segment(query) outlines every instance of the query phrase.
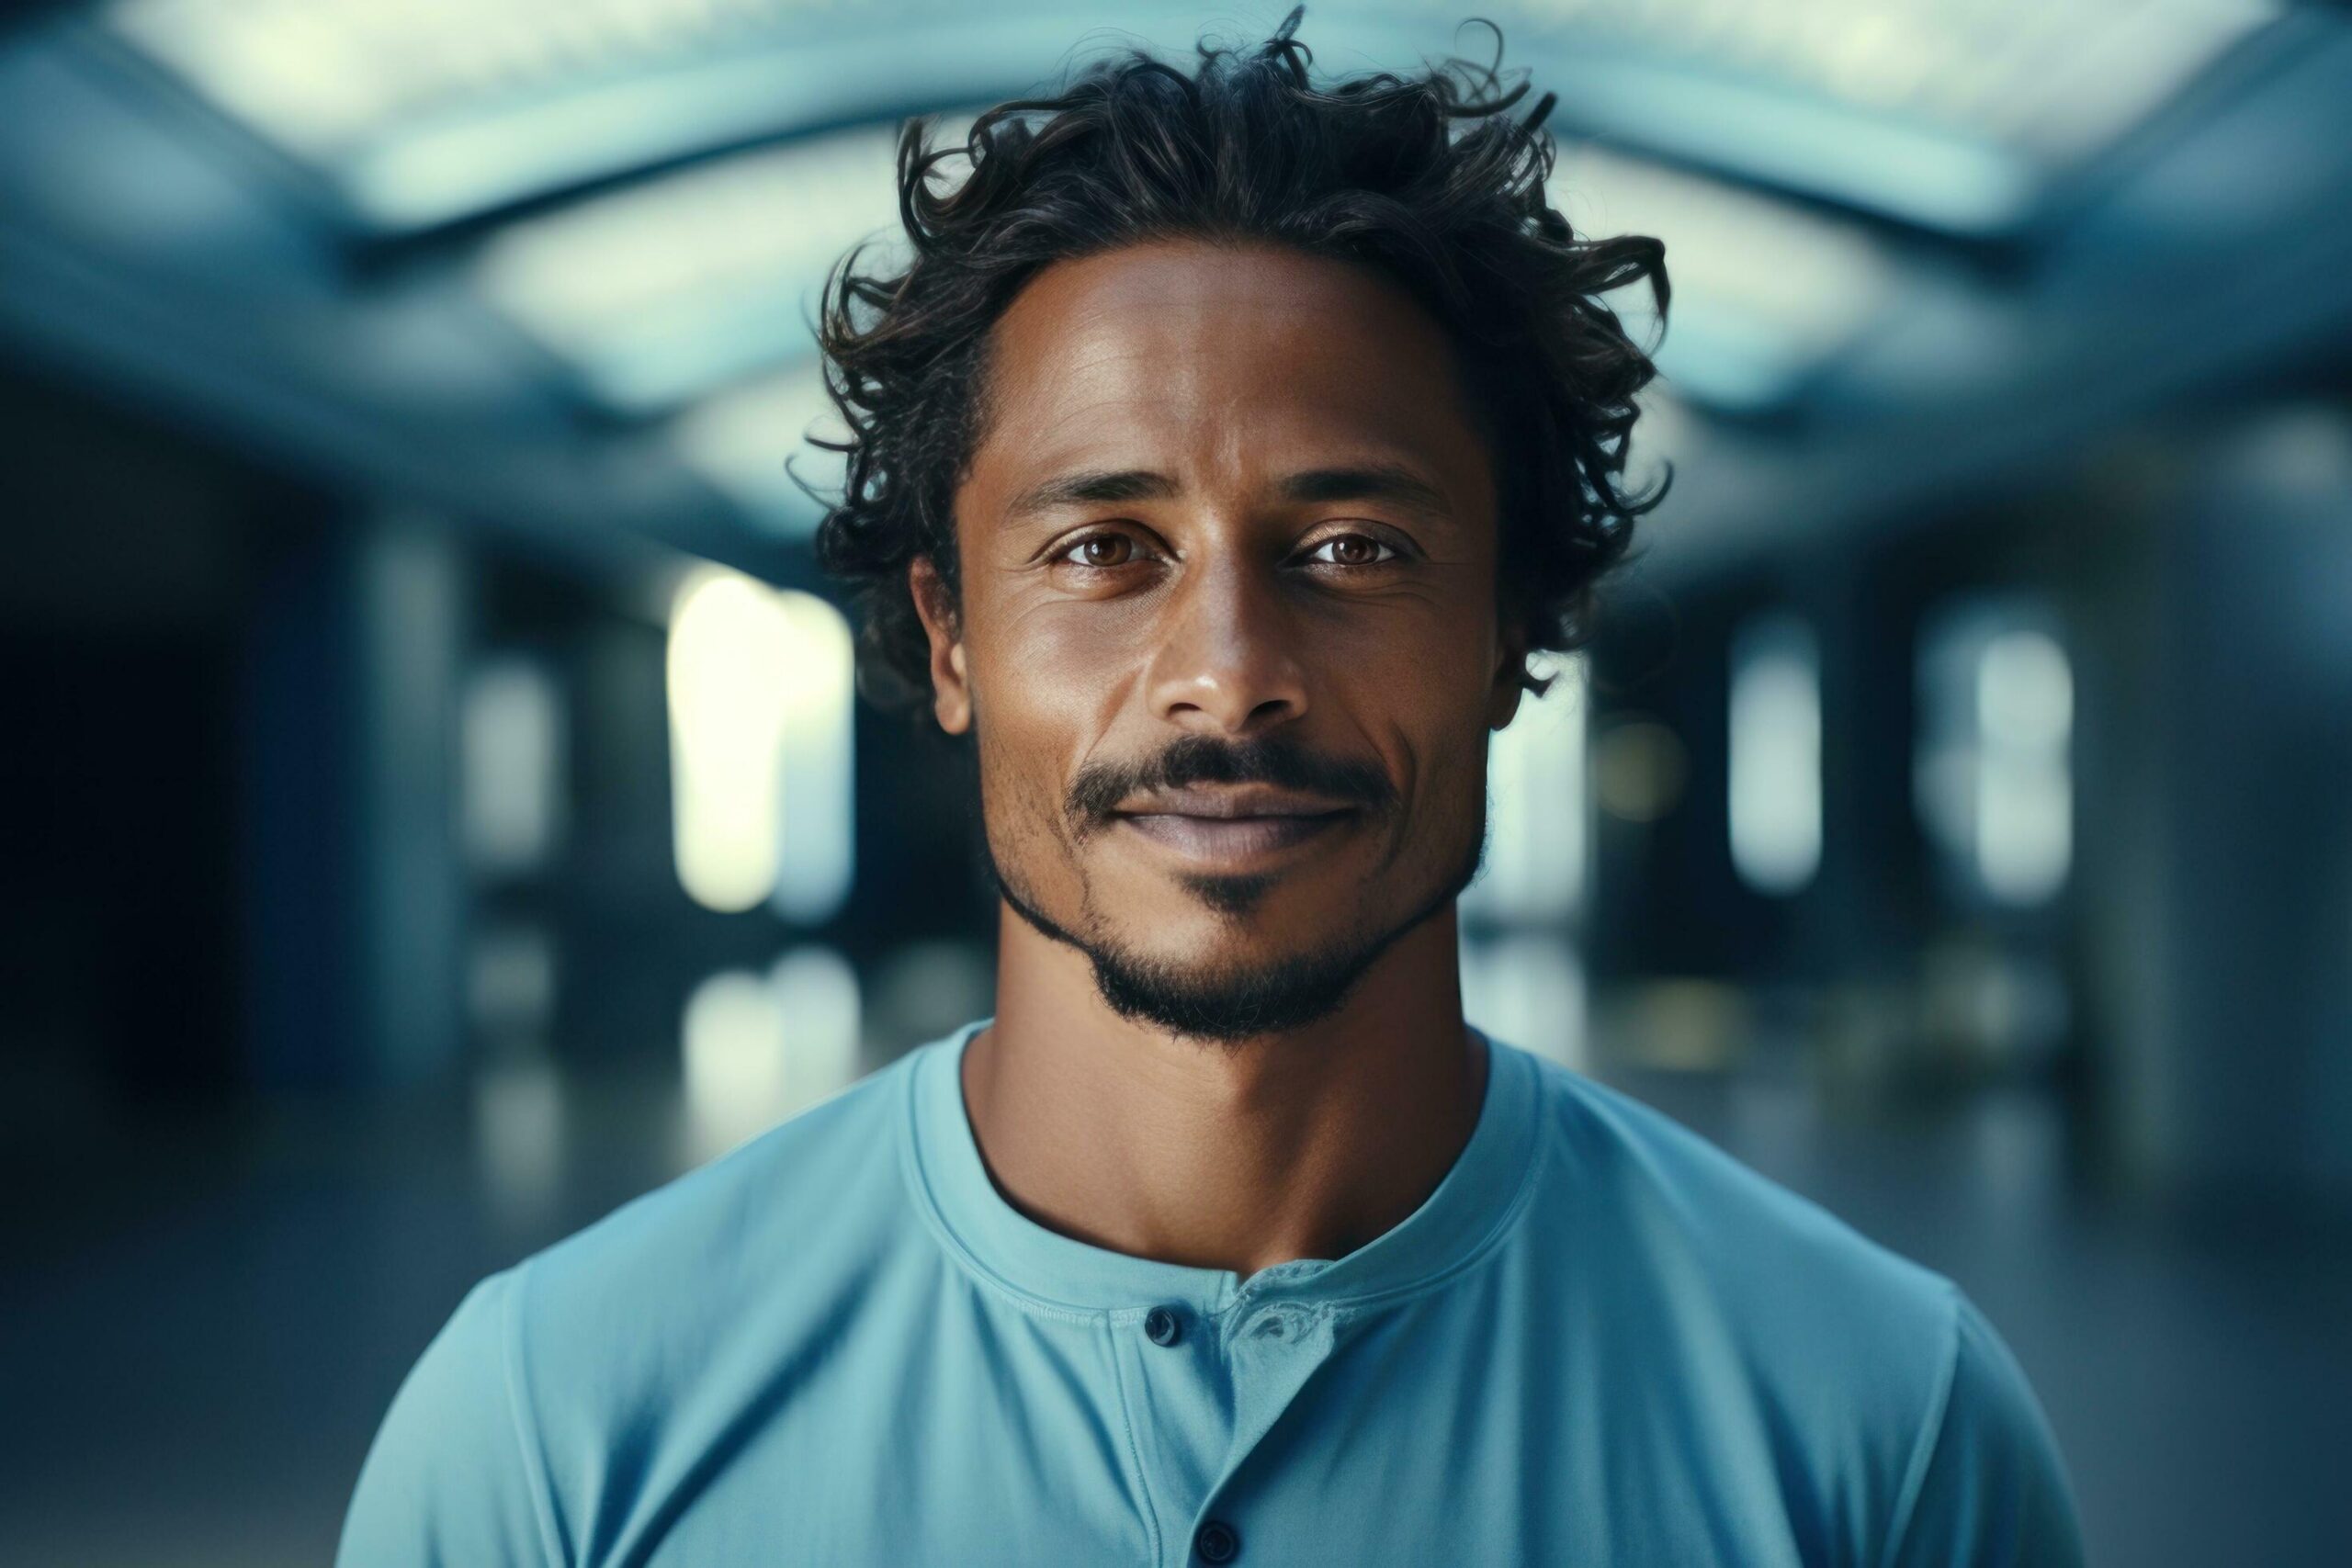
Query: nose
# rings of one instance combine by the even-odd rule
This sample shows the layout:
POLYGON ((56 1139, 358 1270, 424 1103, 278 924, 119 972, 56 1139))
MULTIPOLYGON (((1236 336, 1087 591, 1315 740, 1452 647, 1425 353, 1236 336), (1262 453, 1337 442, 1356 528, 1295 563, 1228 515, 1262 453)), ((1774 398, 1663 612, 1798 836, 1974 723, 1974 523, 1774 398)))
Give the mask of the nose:
POLYGON ((1227 550, 1216 558, 1195 562, 1165 603, 1165 612, 1149 633, 1157 642, 1147 682, 1153 709, 1161 718, 1186 730, 1251 737, 1304 715, 1308 705, 1305 672, 1295 654, 1295 629, 1272 568, 1227 550))

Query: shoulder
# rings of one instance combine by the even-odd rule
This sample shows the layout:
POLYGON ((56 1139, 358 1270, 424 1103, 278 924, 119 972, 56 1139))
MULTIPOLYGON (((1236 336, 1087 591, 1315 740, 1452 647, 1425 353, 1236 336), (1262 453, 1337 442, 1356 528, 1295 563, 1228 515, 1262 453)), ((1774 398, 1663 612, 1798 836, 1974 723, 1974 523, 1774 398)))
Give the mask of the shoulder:
POLYGON ((781 1351, 824 1322, 920 1230, 906 1197, 898 1124, 905 1110, 905 1078, 916 1053, 879 1070, 717 1158, 629 1203, 514 1267, 511 1288, 518 1394, 539 1419, 559 1426, 594 1426, 675 1392, 683 1346, 707 1356, 750 1331, 781 1351))
POLYGON ((1815 1342, 1824 1327, 1842 1320, 1860 1338, 1858 1348, 1882 1343, 1908 1359, 1933 1361, 1953 1337, 1955 1289, 1951 1280, 1869 1238, 1818 1203, 1761 1174, 1668 1114, 1623 1092, 1547 1061, 1537 1062, 1552 1176, 1545 1197, 1559 1219, 1609 1231, 1616 1247, 1656 1266, 1675 1268, 1684 1288, 1704 1282, 1758 1332, 1815 1342))
POLYGON ((649 1316, 707 1303, 766 1269, 810 1282, 832 1268, 854 1268, 857 1248, 888 1235, 890 1217, 904 1206, 897 1124, 904 1111, 905 1077, 917 1053, 901 1057, 729 1151, 643 1195, 526 1260, 517 1269, 523 1329, 531 1336, 595 1329, 595 1310, 641 1330, 649 1316))
POLYGON ((1872 1241, 1815 1202, 1767 1178, 1656 1108, 1550 1062, 1540 1062, 1551 1168, 1544 1206, 1582 1258, 1606 1256, 1616 1305, 1659 1335, 1658 1354, 1686 1351, 1737 1371, 1736 1389, 1710 1383, 1718 1409, 1770 1433, 1781 1461, 1811 1476, 1837 1480, 1820 1492, 1846 1540, 1885 1543, 1878 1562, 2079 1562, 2070 1491, 2046 1419, 2012 1353, 1975 1303, 1952 1280, 1872 1241), (1976 1552, 1999 1529, 2008 1551, 1976 1552))
POLYGON ((560 1561, 579 1510, 556 1495, 554 1476, 602 1493, 628 1439, 659 1443, 662 1414, 715 1368, 786 1365, 920 1227, 909 1217, 897 1133, 911 1053, 755 1138, 473 1287, 413 1366, 379 1427, 346 1517, 344 1561, 560 1561))
POLYGON ((537 1453, 512 1393, 512 1272, 501 1272, 474 1285, 409 1371, 371 1443, 343 1523, 338 1564, 476 1561, 521 1563, 561 1559, 537 1453))
POLYGON ((1896 1506, 1884 1561, 1893 1568, 1958 1562, 2033 1564, 2040 1568, 2079 1568, 2086 1556, 2072 1483, 2045 1413, 2009 1348, 1973 1301, 1959 1295, 1951 1359, 1937 1401, 1923 1423, 1896 1506))
POLYGON ((1951 1280, 1871 1240, 1823 1207, 1753 1169, 1693 1131, 1628 1094, 1545 1063, 1547 1158, 1540 1204, 1552 1250, 1578 1258, 1598 1310, 1634 1338, 1621 1352, 1645 1362, 1705 1409, 1718 1432, 1754 1432, 1771 1448, 1777 1468, 1870 1494, 1869 1517, 1846 1519, 1841 1538, 1867 1540, 1883 1530, 1922 1426, 1931 1420, 1952 1361, 1961 1295, 1951 1280))

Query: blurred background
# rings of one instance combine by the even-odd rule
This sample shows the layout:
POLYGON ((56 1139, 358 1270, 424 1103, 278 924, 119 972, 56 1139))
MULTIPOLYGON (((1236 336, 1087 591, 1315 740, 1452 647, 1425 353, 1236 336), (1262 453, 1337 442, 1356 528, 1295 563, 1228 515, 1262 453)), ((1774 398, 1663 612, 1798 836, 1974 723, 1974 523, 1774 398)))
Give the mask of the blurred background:
MULTIPOLYGON (((895 0, 120 0, 18 8, 0 28, 0 1531, 8 1564, 288 1564, 324 1561, 367 1443, 400 1378, 469 1283, 992 1006, 992 929, 967 781, 919 735, 854 701, 848 628, 812 567, 813 507, 784 470, 827 480, 808 313, 826 264, 893 223, 892 125, 1032 92, 1097 47, 1261 37, 1283 7, 968 6, 895 0)), ((1679 469, 1594 645, 1495 742, 1488 869, 1464 903, 1465 1001, 1474 1022, 1639 1095, 1973 1293, 2011 1341, 2051 1411, 2102 1564, 2352 1562, 2352 18, 2332 7, 2248 0, 1492 1, 1512 62, 1560 95, 1557 201, 1580 231, 1662 235, 1676 303, 1634 467, 1679 469)), ((1321 0, 1302 34, 1335 73, 1491 48, 1451 9, 1321 0)))

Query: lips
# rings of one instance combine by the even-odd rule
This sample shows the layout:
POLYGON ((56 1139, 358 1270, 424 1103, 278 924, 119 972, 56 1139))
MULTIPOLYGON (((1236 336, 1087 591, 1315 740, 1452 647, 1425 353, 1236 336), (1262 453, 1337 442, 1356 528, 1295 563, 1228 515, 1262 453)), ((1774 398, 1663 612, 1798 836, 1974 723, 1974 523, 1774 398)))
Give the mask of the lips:
POLYGON ((1245 812, 1235 807, 1240 803, 1214 802, 1224 810, 1158 809, 1120 814, 1118 820, 1143 837, 1188 858, 1207 861, 1242 861, 1268 855, 1328 836, 1356 818, 1353 809, 1293 800, 1265 800, 1257 810, 1245 812))

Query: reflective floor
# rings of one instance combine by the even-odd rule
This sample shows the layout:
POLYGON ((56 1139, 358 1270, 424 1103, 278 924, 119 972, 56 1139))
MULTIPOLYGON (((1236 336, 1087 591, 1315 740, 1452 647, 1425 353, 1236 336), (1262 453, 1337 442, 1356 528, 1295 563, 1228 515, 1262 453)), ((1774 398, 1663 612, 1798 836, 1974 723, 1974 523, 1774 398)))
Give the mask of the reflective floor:
MULTIPOLYGON (((0 1175, 12 1194, 0 1230, 0 1563, 29 1565, 319 1563, 331 1554, 344 1502, 377 1418, 410 1362, 471 1280, 582 1224, 682 1168, 702 1148, 672 1086, 615 1077, 564 1082, 524 1075, 481 1084, 469 1101, 290 1102, 235 1116, 153 1112, 95 1135, 54 1126, 10 1137, 0 1175)), ((1939 1110, 1836 1113, 1801 1078, 1658 1074, 1609 1076, 1885 1243, 1961 1280, 2002 1328, 2042 1394, 2077 1482, 2095 1563, 2113 1564, 2321 1564, 2352 1560, 2352 1506, 2342 1476, 2352 1438, 2352 1235, 2342 1223, 2261 1211, 2182 1213, 2085 1198, 2069 1189, 2061 1122, 2039 1100, 1998 1092, 1939 1110)))

